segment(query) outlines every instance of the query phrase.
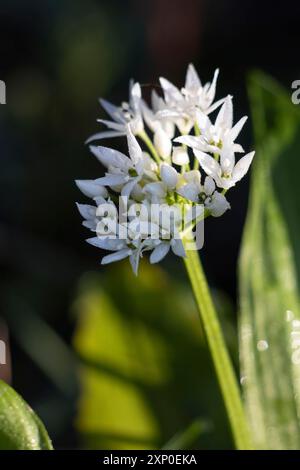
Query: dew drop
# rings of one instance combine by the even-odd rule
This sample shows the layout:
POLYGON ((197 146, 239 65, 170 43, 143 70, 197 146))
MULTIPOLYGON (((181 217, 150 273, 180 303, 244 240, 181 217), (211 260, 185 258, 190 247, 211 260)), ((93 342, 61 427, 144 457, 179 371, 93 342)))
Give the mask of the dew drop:
POLYGON ((267 350, 269 346, 268 342, 265 340, 261 340, 257 342, 257 347, 258 351, 262 352, 263 351, 267 350))

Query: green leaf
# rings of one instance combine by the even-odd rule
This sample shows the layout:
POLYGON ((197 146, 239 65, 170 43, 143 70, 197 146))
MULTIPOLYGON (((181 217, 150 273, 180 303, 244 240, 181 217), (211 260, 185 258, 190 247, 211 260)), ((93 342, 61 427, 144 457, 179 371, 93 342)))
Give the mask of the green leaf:
MULTIPOLYGON (((192 293, 189 287, 172 280, 157 266, 152 266, 146 262, 141 265, 139 276, 134 276, 128 263, 121 263, 107 268, 103 277, 99 274, 87 274, 81 283, 79 296, 75 306, 78 317, 78 323, 74 337, 74 345, 82 363, 80 370, 81 393, 76 424, 86 448, 131 449, 158 449, 180 430, 185 429, 196 419, 209 424, 202 427, 202 433, 195 437, 194 445, 202 448, 216 446, 222 448, 231 447, 230 436, 212 365, 202 333, 192 293)), ((222 297, 223 313, 227 302, 222 297)))
POLYGON ((250 199, 239 264, 240 286, 240 332, 241 380, 245 395, 246 405, 257 448, 274 449, 300 449, 300 429, 299 425, 300 407, 300 319, 299 298, 300 246, 297 240, 300 228, 300 186, 298 180, 300 172, 300 115, 299 108, 292 104, 290 94, 281 88, 276 82, 259 72, 255 72, 249 78, 249 90, 255 138, 256 157, 252 169, 250 199))
POLYGON ((0 380, 0 450, 52 450, 52 443, 43 424, 34 412, 20 396, 20 395, 4 382, 0 380))

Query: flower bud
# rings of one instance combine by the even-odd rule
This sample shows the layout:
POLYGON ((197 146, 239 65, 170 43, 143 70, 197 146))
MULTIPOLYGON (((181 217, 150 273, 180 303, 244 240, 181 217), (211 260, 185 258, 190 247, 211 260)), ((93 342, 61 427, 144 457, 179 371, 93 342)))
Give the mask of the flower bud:
POLYGON ((172 159, 173 163, 181 166, 189 163, 189 157, 187 151, 181 146, 177 146, 179 147, 174 147, 173 150, 172 159))
POLYGON ((154 138, 154 144, 156 149, 158 153, 163 159, 167 159, 170 157, 172 149, 172 144, 170 139, 165 131, 160 127, 155 131, 154 138))
POLYGON ((176 186, 178 179, 178 174, 176 170, 170 165, 165 163, 161 165, 160 170, 160 175, 162 180, 169 189, 174 189, 176 186))

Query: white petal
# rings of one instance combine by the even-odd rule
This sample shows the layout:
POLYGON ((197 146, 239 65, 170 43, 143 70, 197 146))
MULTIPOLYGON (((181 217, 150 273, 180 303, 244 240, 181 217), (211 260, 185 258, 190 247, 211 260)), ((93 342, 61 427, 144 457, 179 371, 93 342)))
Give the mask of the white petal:
POLYGON ((144 119, 147 125, 152 132, 156 132, 154 131, 160 126, 160 122, 158 120, 156 116, 153 112, 144 101, 141 104, 142 112, 144 119))
POLYGON ((92 219, 94 219, 96 216, 96 209, 98 209, 94 206, 93 206, 86 204, 82 204, 76 203, 77 207, 82 217, 87 220, 92 219))
POLYGON ((93 141, 102 139, 106 138, 110 138, 122 136, 126 134, 125 130, 125 126, 123 131, 113 131, 115 130, 104 131, 97 133, 88 138, 85 142, 87 144, 93 141))
POLYGON ((133 97, 134 101, 136 102, 135 100, 140 100, 142 95, 141 94, 141 88, 139 83, 137 82, 132 85, 130 95, 131 93, 131 97, 133 97))
POLYGON ((172 160, 173 163, 181 166, 189 163, 189 157, 187 152, 182 145, 177 147, 173 147, 172 160))
POLYGON ((205 179, 204 186, 204 190, 207 195, 211 195, 215 190, 215 183, 213 179, 209 176, 208 175, 205 179))
POLYGON ((105 250, 114 251, 118 250, 123 249, 125 245, 125 241, 120 239, 105 237, 102 238, 98 237, 94 237, 86 240, 86 242, 98 248, 104 249, 105 250))
POLYGON ((183 197, 194 202, 198 202, 199 190, 200 189, 198 185, 191 183, 189 183, 181 187, 177 190, 177 193, 181 195, 183 197))
POLYGON ((221 176, 222 171, 220 166, 216 160, 212 157, 202 152, 197 151, 199 150, 194 150, 195 155, 204 171, 208 174, 206 175, 213 177, 214 179, 221 176))
POLYGON ((223 215, 226 210, 230 209, 230 205, 224 195, 216 191, 212 196, 212 200, 209 204, 205 204, 205 206, 209 209, 212 216, 217 217, 223 215))
POLYGON ((184 247, 181 239, 172 239, 171 241, 171 245, 173 253, 178 256, 183 257, 187 256, 186 255, 184 247))
POLYGON ((219 73, 219 69, 216 69, 214 73, 214 76, 211 84, 207 93, 207 95, 209 99, 210 103, 214 100, 215 95, 216 91, 216 84, 219 73))
POLYGON ((225 99, 224 103, 221 108, 216 119, 215 125, 216 127, 220 127, 223 129, 230 129, 232 128, 233 116, 233 111, 232 98, 229 94, 225 99))
POLYGON ((239 144, 234 143, 233 146, 233 151, 236 153, 244 153, 244 151, 243 147, 239 144))
POLYGON ((121 194, 121 196, 129 198, 131 194, 132 191, 139 179, 140 178, 133 178, 127 183, 126 183, 122 189, 121 194))
POLYGON ((96 180, 94 180, 98 182, 97 183, 107 186, 116 186, 127 183, 128 177, 118 174, 111 174, 107 173, 106 176, 99 178, 96 180))
POLYGON ((181 136, 174 139, 174 142, 178 142, 182 144, 186 145, 192 148, 199 148, 199 137, 195 136, 181 136))
POLYGON ((131 255, 132 251, 131 249, 126 249, 128 248, 115 252, 117 253, 110 254, 102 258, 101 263, 102 264, 104 265, 107 264, 121 260, 131 255))
POLYGON ((117 132, 123 132, 124 130, 124 123, 120 124, 113 121, 110 121, 102 119, 97 119, 97 123, 98 122, 107 126, 108 128, 113 130, 117 132))
POLYGON ((175 86, 170 82, 164 78, 161 77, 159 80, 160 80, 160 83, 163 89, 166 102, 168 102, 171 100, 169 99, 176 100, 182 100, 183 97, 182 96, 178 88, 175 86))
POLYGON ((187 70, 185 84, 185 89, 189 90, 193 90, 193 91, 201 88, 201 82, 199 77, 193 64, 190 63, 187 70))
POLYGON ((109 196, 108 195, 106 188, 98 184, 97 184, 92 180, 76 180, 75 183, 82 193, 88 197, 92 198, 100 196, 105 197, 109 196))
POLYGON ((190 170, 192 171, 185 172, 183 175, 184 179, 189 183, 192 183, 198 186, 200 192, 200 187, 201 175, 199 171, 200 170, 190 170))
POLYGON ((160 262, 167 254, 168 253, 170 248, 170 244, 166 242, 162 242, 153 250, 150 256, 150 263, 153 264, 160 262))
POLYGON ((120 152, 116 150, 107 147, 99 146, 92 146, 91 144, 90 149, 91 151, 102 164, 107 167, 112 166, 123 169, 127 169, 130 165, 130 160, 127 156, 120 152))
POLYGON ((160 175, 162 180, 166 185, 169 189, 174 189, 177 183, 178 179, 178 174, 176 170, 171 165, 167 164, 162 164, 160 168, 160 175))
POLYGON ((120 108, 105 100, 104 99, 100 99, 100 103, 107 113, 113 120, 121 123, 123 122, 124 124, 124 119, 121 111, 120 108))
POLYGON ((230 137, 232 141, 233 143, 237 137, 241 131, 241 130, 243 127, 248 118, 247 116, 244 116, 233 126, 230 132, 230 137))
POLYGON ((230 175, 232 173, 235 163, 235 157, 234 153, 231 148, 228 152, 226 149, 225 149, 220 152, 220 163, 222 170, 222 172, 226 173, 230 175))
POLYGON ((156 182, 152 183, 149 183, 145 185, 143 189, 144 193, 148 193, 158 197, 164 197, 166 194, 166 190, 164 184, 161 182, 156 182))
POLYGON ((209 114, 215 110, 222 104, 224 103, 225 99, 224 97, 223 99, 221 99, 212 104, 210 107, 205 110, 206 114, 209 114))
POLYGON ((128 127, 127 140, 130 158, 135 165, 140 162, 143 160, 142 150, 137 140, 130 130, 129 125, 128 127))
POLYGON ((232 179, 235 183, 236 182, 242 179, 243 177, 248 171, 253 159, 255 153, 254 151, 249 153, 240 159, 235 166, 232 175, 232 179))
POLYGON ((172 144, 170 139, 167 133, 160 127, 155 131, 154 136, 154 144, 156 149, 158 153, 163 159, 167 159, 171 154, 172 148, 172 144))

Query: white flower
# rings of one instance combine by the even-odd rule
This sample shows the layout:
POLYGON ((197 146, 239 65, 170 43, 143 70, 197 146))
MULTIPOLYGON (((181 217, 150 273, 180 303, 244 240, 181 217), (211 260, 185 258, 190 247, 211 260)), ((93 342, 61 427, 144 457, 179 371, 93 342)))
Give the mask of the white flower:
POLYGON ((90 146, 90 149, 97 158, 108 170, 103 177, 99 178, 94 182, 103 186, 108 186, 113 189, 121 192, 121 195, 129 197, 136 184, 140 181, 143 175, 145 166, 149 165, 147 161, 147 156, 143 153, 139 144, 129 128, 127 126, 127 138, 129 154, 130 158, 120 152, 106 147, 98 146, 90 146))
POLYGON ((247 116, 242 117, 233 127, 233 111, 232 98, 231 96, 227 96, 213 125, 208 116, 197 110, 197 124, 200 132, 200 136, 181 136, 175 139, 175 141, 186 145, 196 150, 216 154, 220 154, 221 150, 225 147, 229 150, 235 152, 243 152, 243 148, 238 144, 234 143, 247 119, 247 116))
POLYGON ((242 179, 248 171, 253 159, 255 152, 253 151, 244 156, 235 164, 235 157, 233 152, 225 149, 220 153, 220 162, 207 154, 194 150, 195 155, 198 159, 201 166, 206 173, 214 179, 218 187, 222 188, 227 190, 235 185, 238 181, 242 179))
POLYGON ((105 168, 105 176, 92 180, 76 180, 76 184, 83 194, 93 200, 93 204, 78 204, 79 211, 83 218, 83 225, 95 234, 86 241, 92 245, 109 252, 102 260, 102 265, 128 258, 136 275, 140 260, 146 252, 150 252, 150 263, 160 262, 170 251, 180 257, 186 256, 182 240, 198 223, 208 216, 219 217, 231 207, 224 194, 247 173, 255 152, 245 155, 236 164, 235 153, 244 151, 236 140, 247 118, 243 117, 233 126, 233 108, 231 95, 214 103, 218 70, 216 70, 211 83, 202 84, 193 65, 189 65, 184 86, 180 89, 164 78, 160 79, 164 96, 160 97, 153 90, 151 108, 142 100, 140 84, 130 84, 129 102, 117 107, 101 99, 102 105, 112 120, 99 120, 109 128, 91 137, 89 141, 102 138, 127 135, 128 155, 107 147, 91 145, 90 150, 105 168), (172 147, 176 126, 181 135, 174 140, 182 145, 172 147), (213 123, 207 115, 221 106, 213 123), (186 146, 191 147, 195 156, 192 163, 186 146), (202 182, 198 164, 206 174, 202 182), (147 132, 146 126, 150 129, 152 136, 147 132))
POLYGON ((160 119, 166 119, 173 120, 182 134, 189 133, 196 122, 196 111, 198 110, 208 114, 221 105, 224 100, 220 100, 213 104, 216 90, 216 83, 219 71, 218 68, 215 72, 212 83, 207 83, 202 87, 200 79, 193 65, 190 64, 187 71, 185 85, 181 90, 164 78, 160 78, 160 82, 163 89, 166 107, 159 110, 157 114, 160 119))
POLYGON ((112 121, 100 119, 97 121, 107 126, 106 127, 110 130, 100 132, 93 135, 85 142, 87 143, 96 140, 120 136, 127 135, 128 124, 132 133, 136 135, 142 132, 144 128, 142 116, 142 111, 141 107, 142 105, 141 88, 139 83, 134 83, 130 82, 129 97, 129 103, 125 102, 119 107, 116 106, 105 100, 100 99, 100 103, 107 113, 112 119, 112 121))
POLYGON ((150 195, 152 203, 159 203, 164 202, 170 192, 172 193, 177 184, 179 178, 179 174, 177 172, 175 168, 168 164, 164 163, 160 165, 160 181, 151 182, 146 184, 143 189, 145 195, 150 195))
POLYGON ((230 207, 230 205, 227 200, 225 196, 217 191, 216 190, 215 182, 211 177, 207 176, 204 181, 203 186, 201 183, 201 176, 199 170, 193 170, 184 174, 184 178, 187 183, 180 187, 177 191, 180 195, 187 199, 200 204, 204 204, 205 209, 209 210, 210 214, 215 217, 218 217, 224 214, 230 207))

